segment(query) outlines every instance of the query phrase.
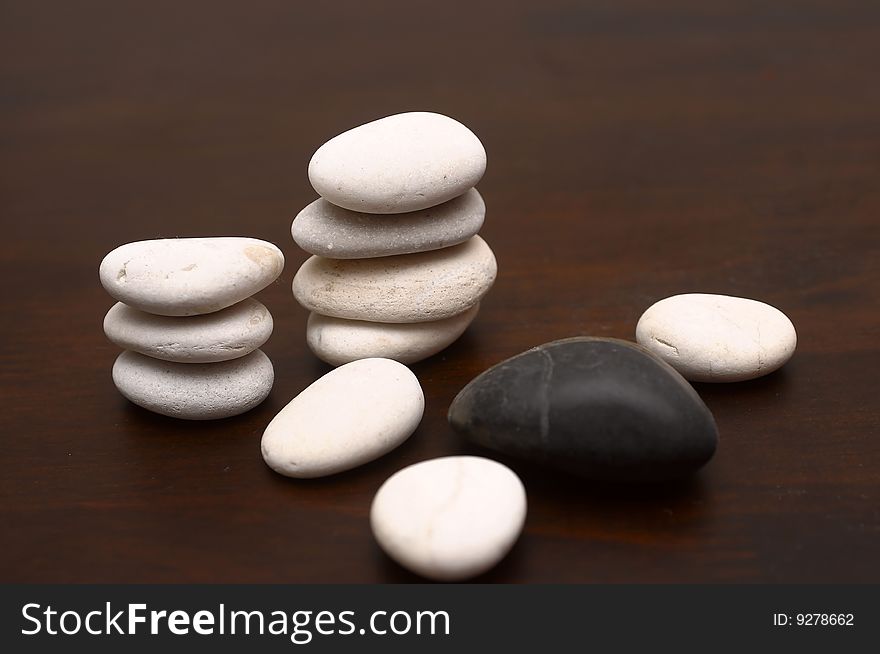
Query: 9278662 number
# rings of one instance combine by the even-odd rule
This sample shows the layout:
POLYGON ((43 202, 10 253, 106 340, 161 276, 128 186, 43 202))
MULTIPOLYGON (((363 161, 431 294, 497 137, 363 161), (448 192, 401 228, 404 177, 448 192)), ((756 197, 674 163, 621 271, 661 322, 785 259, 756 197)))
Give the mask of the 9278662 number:
POLYGON ((846 614, 842 613, 838 614, 814 613, 799 614, 795 615, 795 623, 799 626, 852 626, 854 623, 854 615, 850 613, 846 614))

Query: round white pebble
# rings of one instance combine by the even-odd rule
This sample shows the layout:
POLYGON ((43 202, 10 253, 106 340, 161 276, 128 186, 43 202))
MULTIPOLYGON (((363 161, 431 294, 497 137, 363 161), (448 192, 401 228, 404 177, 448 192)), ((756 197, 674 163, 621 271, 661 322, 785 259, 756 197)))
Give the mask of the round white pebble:
POLYGON ((241 301, 266 287, 280 275, 284 264, 283 254, 275 245, 258 239, 239 237, 211 237, 149 240, 125 244, 107 254, 100 265, 100 280, 107 292, 114 298, 142 311, 167 316, 188 316, 214 312, 241 301))
POLYGON ((406 366, 388 359, 372 358, 353 362, 331 371, 310 385, 285 406, 268 425, 262 437, 261 449, 264 460, 270 468, 285 476, 300 478, 322 477, 353 468, 380 457, 405 441, 420 423, 424 409, 424 396, 417 378, 406 366))
POLYGON ((490 289, 498 272, 494 254, 482 238, 474 236, 465 243, 435 251, 371 259, 337 260, 314 256, 308 259, 295 275, 292 286, 294 295, 299 303, 311 311, 327 316, 376 322, 403 323, 434 321, 460 314, 477 303, 490 289))
POLYGON ((273 329, 273 319, 266 307, 256 300, 250 298, 214 313, 188 317, 159 316, 135 309, 120 302, 111 307, 105 317, 103 326, 105 334, 111 342, 125 349, 135 351, 154 358, 185 363, 200 363, 226 361, 244 356, 259 348, 270 336, 273 329))
POLYGON ((486 209, 484 201, 476 189, 471 189, 459 197, 431 208, 404 214, 380 215, 355 212, 334 205, 322 198, 315 201, 302 210, 293 221, 291 230, 294 239, 300 247, 310 253, 325 257, 339 259, 368 258, 413 253, 441 249, 466 241, 479 231, 484 221, 486 209))
POLYGON ((755 300, 723 295, 694 293, 678 295, 661 300, 645 311, 638 323, 636 331, 637 341, 669 364, 690 381, 705 382, 732 382, 757 378, 775 371, 787 362, 795 351, 797 340, 795 328, 787 316, 776 308, 755 300))
POLYGON ((498 462, 474 456, 453 456, 420 462, 398 471, 381 486, 372 503, 371 524, 376 540, 388 555, 403 566, 422 576, 439 581, 459 581, 481 574, 494 566, 509 552, 522 530, 527 508, 525 488, 516 474, 498 462))
POLYGON ((486 153, 479 139, 465 126, 449 117, 430 112, 410 112, 390 116, 356 127, 329 140, 315 152, 309 164, 308 173, 311 184, 320 195, 335 205, 355 211, 380 214, 410 212, 440 204, 460 195, 477 184, 486 170, 486 153))
POLYGON ((311 313, 307 326, 307 343, 314 354, 327 363, 338 366, 355 360, 374 357, 390 358, 405 364, 411 364, 429 357, 443 350, 461 336, 477 315, 479 304, 460 314, 443 320, 417 323, 384 323, 342 319, 311 313))
POLYGON ((130 351, 121 352, 113 367, 112 374, 114 383, 122 395, 132 402, 148 410, 171 417, 195 420, 226 418, 246 412, 261 403, 268 396, 274 381, 274 371, 270 360, 260 349, 243 357, 218 363, 183 363, 164 361, 130 351))

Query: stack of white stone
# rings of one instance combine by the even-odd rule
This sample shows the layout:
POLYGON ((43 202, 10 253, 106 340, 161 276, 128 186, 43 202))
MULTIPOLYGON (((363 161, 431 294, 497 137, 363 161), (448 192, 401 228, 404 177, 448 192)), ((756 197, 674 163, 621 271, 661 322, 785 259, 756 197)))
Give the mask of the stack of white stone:
POLYGON ((274 383, 273 365, 259 348, 272 335, 273 317, 262 303, 250 297, 274 281, 283 270, 284 256, 274 244, 252 238, 220 237, 149 240, 125 244, 108 253, 100 265, 100 279, 106 291, 119 302, 107 312, 103 328, 110 341, 125 349, 113 366, 113 383, 127 399, 149 410, 173 417, 199 420, 229 417, 249 410, 265 399, 274 383))
POLYGON ((454 342, 472 322, 497 273, 496 259, 488 245, 477 234, 485 218, 485 205, 475 186, 486 170, 486 153, 480 141, 467 127, 448 117, 434 113, 414 112, 390 116, 350 130, 328 141, 315 152, 308 167, 309 180, 321 198, 307 206, 292 222, 292 236, 299 246, 313 255, 300 268, 293 281, 293 293, 299 303, 312 312, 307 327, 307 343, 318 357, 335 366, 363 358, 382 357, 410 364, 435 354, 454 342))

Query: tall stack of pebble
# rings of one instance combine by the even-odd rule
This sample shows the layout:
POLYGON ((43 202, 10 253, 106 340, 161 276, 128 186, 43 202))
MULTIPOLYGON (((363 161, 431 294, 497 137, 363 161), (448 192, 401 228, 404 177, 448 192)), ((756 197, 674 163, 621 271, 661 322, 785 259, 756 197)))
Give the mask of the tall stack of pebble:
POLYGON ((266 398, 274 382, 273 365, 259 347, 272 335, 273 318, 264 305, 250 296, 272 283, 283 270, 284 258, 279 248, 265 241, 240 237, 216 237, 149 240, 125 244, 108 253, 100 265, 100 280, 106 291, 119 302, 110 309, 104 318, 104 330, 109 340, 125 349, 113 365, 113 383, 127 399, 149 410, 173 417, 197 420, 224 418, 250 410, 266 398))
POLYGON ((297 245, 313 255, 301 266, 292 283, 296 301, 312 312, 307 325, 307 343, 317 356, 335 367, 362 358, 383 357, 410 364, 433 355, 454 342, 474 320, 481 300, 496 279, 497 267, 493 251, 477 234, 484 221, 486 207, 475 186, 486 170, 486 153, 479 139, 463 124, 437 113, 413 112, 394 115, 356 127, 333 138, 315 151, 308 168, 310 182, 321 197, 306 207, 294 219, 291 230, 297 245))

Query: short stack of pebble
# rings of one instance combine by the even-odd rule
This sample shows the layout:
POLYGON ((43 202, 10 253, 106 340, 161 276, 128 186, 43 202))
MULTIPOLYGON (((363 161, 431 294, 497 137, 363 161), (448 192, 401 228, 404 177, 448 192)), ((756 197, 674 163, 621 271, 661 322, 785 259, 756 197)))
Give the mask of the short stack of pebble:
POLYGON ((362 358, 383 357, 410 364, 436 354, 454 342, 472 322, 497 273, 496 259, 488 245, 477 234, 485 218, 485 205, 475 186, 486 170, 486 153, 480 141, 468 128, 453 119, 435 113, 413 112, 390 116, 346 131, 318 148, 308 167, 309 180, 321 197, 301 211, 292 222, 292 236, 300 247, 312 254, 293 279, 293 293, 299 303, 312 312, 307 325, 307 341, 314 354, 335 367, 362 358))
POLYGON ((224 418, 248 411, 266 398, 274 382, 274 369, 268 357, 258 348, 272 335, 273 317, 262 303, 250 297, 274 281, 283 270, 284 256, 272 243, 244 237, 215 237, 147 240, 123 245, 108 253, 100 265, 100 282, 111 296, 120 301, 107 312, 103 328, 110 341, 125 349, 113 366, 113 382, 121 393, 133 403, 162 415, 197 420, 224 418))

